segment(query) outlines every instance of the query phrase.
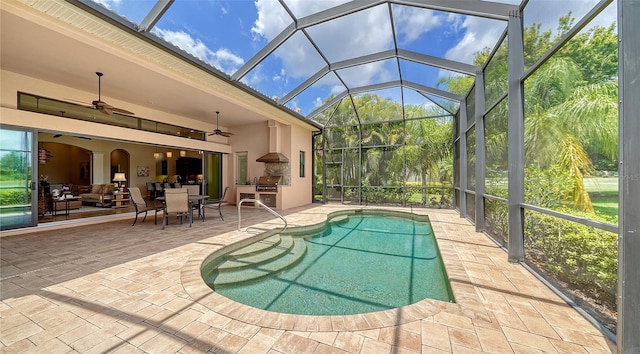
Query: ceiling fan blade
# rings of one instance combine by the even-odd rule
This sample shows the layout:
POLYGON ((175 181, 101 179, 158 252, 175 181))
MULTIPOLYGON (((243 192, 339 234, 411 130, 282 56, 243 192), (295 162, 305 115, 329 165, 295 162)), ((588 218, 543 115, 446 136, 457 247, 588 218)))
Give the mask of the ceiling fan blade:
POLYGON ((87 107, 94 108, 92 107, 85 102, 87 101, 82 101, 69 98, 64 98, 64 100, 74 102, 80 104, 85 107, 87 107))
POLYGON ((113 114, 113 111, 114 112, 131 115, 135 115, 136 114, 127 110, 115 107, 106 103, 107 102, 101 101, 93 101, 92 103, 95 109, 97 109, 106 114, 113 114))
POLYGON ((115 107, 111 107, 110 109, 114 112, 130 115, 134 115, 136 114, 127 110, 115 107))
MULTIPOLYGON (((91 138, 83 136, 71 135, 70 136, 70 137, 83 139, 88 140, 92 140, 91 138)), ((54 138, 58 138, 64 136, 63 134, 56 134, 52 137, 54 138)))
POLYGON ((219 134, 225 137, 229 137, 233 135, 233 133, 227 132, 222 132, 219 134))

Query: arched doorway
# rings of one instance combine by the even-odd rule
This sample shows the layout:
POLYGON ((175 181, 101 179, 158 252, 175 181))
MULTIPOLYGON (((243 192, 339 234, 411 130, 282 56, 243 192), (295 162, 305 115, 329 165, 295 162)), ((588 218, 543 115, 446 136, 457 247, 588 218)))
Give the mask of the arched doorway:
POLYGON ((121 149, 116 149, 111 152, 110 157, 110 178, 112 181, 116 173, 120 172, 125 173, 125 177, 127 181, 131 181, 130 166, 130 155, 128 151, 121 149))

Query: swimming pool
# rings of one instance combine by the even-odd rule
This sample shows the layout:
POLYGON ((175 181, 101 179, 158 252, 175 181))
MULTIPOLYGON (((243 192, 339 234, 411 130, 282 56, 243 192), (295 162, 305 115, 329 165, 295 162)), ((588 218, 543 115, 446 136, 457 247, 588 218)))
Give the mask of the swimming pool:
POLYGON ((427 217, 408 213, 381 211, 362 212, 358 210, 332 216, 327 223, 304 231, 292 230, 284 234, 271 235, 245 247, 220 256, 210 257, 203 264, 201 273, 208 286, 222 295, 235 301, 266 310, 283 313, 311 315, 344 315, 379 311, 409 305, 427 298, 450 302, 454 301, 452 293, 435 238, 427 217))

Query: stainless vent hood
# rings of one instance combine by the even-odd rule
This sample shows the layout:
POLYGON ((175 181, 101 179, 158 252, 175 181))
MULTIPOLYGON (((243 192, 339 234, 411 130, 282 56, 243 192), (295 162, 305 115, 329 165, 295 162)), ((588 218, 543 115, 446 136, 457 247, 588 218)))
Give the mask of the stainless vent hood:
POLYGON ((289 159, 284 155, 280 153, 274 152, 272 152, 267 154, 260 157, 260 158, 256 159, 257 162, 262 162, 269 163, 267 162, 282 163, 288 163, 289 159))

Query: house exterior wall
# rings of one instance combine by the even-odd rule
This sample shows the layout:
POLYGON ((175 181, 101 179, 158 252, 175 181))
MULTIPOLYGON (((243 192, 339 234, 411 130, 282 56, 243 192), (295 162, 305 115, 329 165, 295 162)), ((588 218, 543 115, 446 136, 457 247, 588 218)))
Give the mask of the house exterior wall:
MULTIPOLYGON (((266 175, 266 171, 274 167, 262 162, 255 162, 258 158, 270 152, 279 152, 285 155, 289 160, 288 168, 283 169, 288 175, 284 179, 284 183, 278 186, 279 191, 276 209, 287 209, 311 203, 312 195, 311 158, 312 130, 297 126, 272 121, 255 124, 234 127, 234 134, 229 140, 233 148, 231 162, 232 168, 226 173, 229 180, 235 182, 229 192, 230 196, 227 200, 239 203, 239 193, 255 193, 254 177, 266 175), (237 181, 237 154, 247 152, 247 175, 251 185, 247 185, 241 181, 237 181), (305 151, 305 177, 300 178, 298 157, 300 151, 305 151), (277 125, 277 133, 270 129, 270 124, 272 129, 277 125), (280 151, 271 151, 275 149, 280 151)), ((260 197, 256 193, 256 198, 260 197)))
MULTIPOLYGON (((40 131, 65 132, 64 136, 54 140, 58 142, 63 142, 90 150, 94 154, 93 183, 107 183, 111 181, 110 170, 110 152, 118 147, 127 150, 131 156, 128 186, 139 186, 142 191, 146 189, 145 182, 154 180, 156 175, 160 174, 159 165, 153 158, 154 146, 143 144, 161 145, 194 150, 223 152, 223 185, 236 186, 236 153, 247 151, 248 171, 249 182, 253 183, 254 177, 265 175, 265 163, 255 161, 261 156, 271 151, 270 132, 269 124, 274 125, 273 121, 233 127, 234 135, 228 139, 229 145, 208 141, 199 141, 135 130, 126 128, 19 110, 17 108, 17 92, 25 92, 55 99, 75 99, 91 101, 94 93, 68 87, 3 70, 0 94, 1 104, 0 111, 1 123, 14 126, 36 129, 40 131), (136 172, 137 166, 148 166, 150 170, 150 177, 137 177, 136 172), (93 140, 76 139, 72 135, 95 136, 93 140)), ((306 158, 311 159, 311 128, 275 122, 278 127, 276 145, 278 149, 290 159, 288 184, 281 186, 283 193, 277 207, 285 209, 306 204, 311 201, 312 180, 310 169, 310 160, 305 163, 309 170, 304 178, 299 178, 298 163, 299 151, 306 151, 306 158)), ((166 123, 189 126, 191 120, 123 102, 104 98, 105 101, 139 112, 141 117, 171 117, 166 123)), ((228 201, 235 202, 236 190, 229 192, 228 201)), ((164 147, 157 152, 166 153, 164 147)), ((168 165, 173 166, 170 160, 168 165)))
POLYGON ((312 131, 303 129, 295 126, 288 126, 289 134, 284 134, 289 136, 289 148, 286 154, 290 158, 291 186, 284 187, 286 192, 283 195, 283 208, 305 205, 312 202, 312 182, 313 180, 311 170, 312 140, 312 131), (304 177, 300 177, 299 166, 299 151, 305 151, 305 172, 304 177))

